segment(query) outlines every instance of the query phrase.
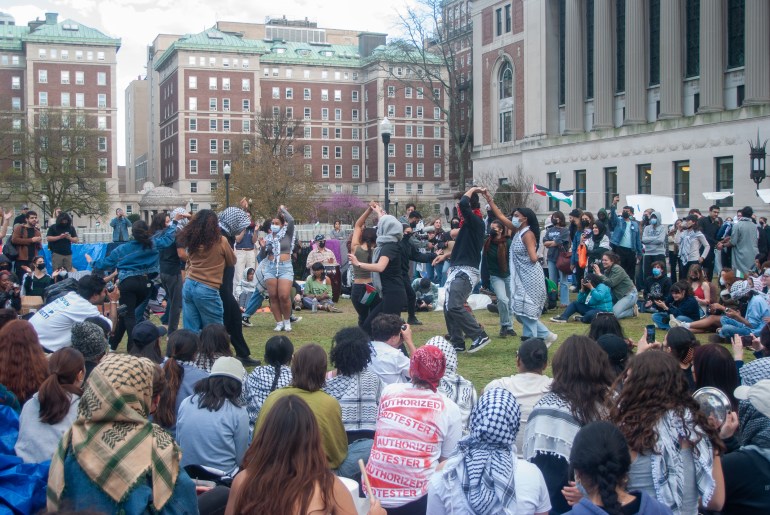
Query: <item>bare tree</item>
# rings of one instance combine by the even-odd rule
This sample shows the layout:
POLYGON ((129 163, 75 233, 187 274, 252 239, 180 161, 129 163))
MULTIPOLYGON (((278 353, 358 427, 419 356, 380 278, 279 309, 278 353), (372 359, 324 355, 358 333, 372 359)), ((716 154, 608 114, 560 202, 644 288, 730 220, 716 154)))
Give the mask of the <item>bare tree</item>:
POLYGON ((536 211, 539 206, 538 198, 532 193, 533 183, 533 177, 525 174, 520 164, 512 176, 507 177, 502 173, 488 173, 477 174, 474 179, 474 183, 479 186, 486 187, 493 195, 493 199, 503 213, 509 214, 515 209, 519 207, 529 207, 536 211))
MULTIPOLYGON (((244 197, 251 200, 252 214, 258 218, 270 218, 276 214, 280 205, 286 205, 296 219, 308 219, 313 212, 317 191, 317 186, 312 174, 304 169, 301 153, 303 145, 298 145, 297 131, 301 129, 299 122, 282 114, 272 116, 258 116, 255 125, 256 133, 245 138, 231 150, 231 163, 230 196, 236 199, 244 197)), ((220 205, 224 205, 225 197, 224 187, 218 187, 216 198, 220 205)))
POLYGON ((440 109, 448 132, 450 144, 450 178, 456 179, 459 190, 464 191, 467 178, 467 158, 472 142, 472 121, 473 117, 472 80, 460 70, 459 51, 470 46, 471 31, 469 25, 455 26, 446 21, 446 0, 418 0, 399 15, 403 36, 392 41, 390 45, 401 51, 395 57, 412 71, 405 76, 389 75, 407 87, 422 86, 436 107, 440 109), (438 90, 441 94, 433 95, 433 90, 438 90))
POLYGON ((80 113, 56 109, 49 109, 38 113, 35 127, 14 127, 3 135, 0 145, 10 144, 10 152, 0 151, 4 161, 0 174, 0 188, 6 197, 41 206, 44 195, 50 207, 57 206, 63 210, 80 216, 101 214, 107 210, 108 198, 106 186, 110 163, 107 132, 88 126, 88 118, 80 113))

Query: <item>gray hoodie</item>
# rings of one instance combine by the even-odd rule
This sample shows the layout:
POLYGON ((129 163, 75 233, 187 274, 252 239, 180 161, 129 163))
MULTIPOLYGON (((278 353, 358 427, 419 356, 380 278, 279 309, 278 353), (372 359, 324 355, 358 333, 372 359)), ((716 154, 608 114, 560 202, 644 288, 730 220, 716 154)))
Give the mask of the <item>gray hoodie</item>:
POLYGON ((644 228, 641 239, 645 255, 667 255, 667 226, 661 223, 661 214, 657 211, 653 211, 650 218, 655 217, 659 222, 655 225, 649 224, 644 228))

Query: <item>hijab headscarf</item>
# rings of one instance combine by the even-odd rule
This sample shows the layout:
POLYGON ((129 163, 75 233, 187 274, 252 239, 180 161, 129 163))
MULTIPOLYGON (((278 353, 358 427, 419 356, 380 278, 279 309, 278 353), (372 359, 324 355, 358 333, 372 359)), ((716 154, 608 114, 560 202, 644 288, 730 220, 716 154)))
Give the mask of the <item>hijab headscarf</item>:
POLYGON ((171 497, 179 472, 181 451, 169 433, 148 420, 153 393, 153 377, 156 365, 148 359, 124 354, 108 354, 91 373, 78 408, 78 417, 71 428, 62 438, 51 462, 47 496, 47 509, 53 512, 59 509, 65 487, 64 464, 67 454, 71 452, 89 479, 116 503, 122 503, 139 482, 145 482, 149 470, 151 476, 154 508, 159 512, 171 497))
POLYGON ((432 391, 436 392, 439 384, 443 376, 446 369, 446 358, 439 348, 431 346, 423 346, 416 351, 413 355, 410 362, 410 378, 429 385, 432 391))
MULTIPOLYGON (((377 245, 374 250, 372 258, 372 263, 377 263, 382 249, 382 245, 386 243, 395 243, 401 240, 403 236, 403 228, 402 224, 398 219, 391 215, 384 215, 379 220, 377 226, 377 236, 376 241, 377 245)), ((378 291, 382 291, 382 283, 380 278, 380 274, 376 272, 372 272, 372 283, 378 291)))
POLYGON ((514 477, 516 462, 516 453, 515 442, 520 426, 521 413, 520 406, 511 392, 502 388, 493 388, 483 394, 471 415, 470 434, 459 442, 458 446, 463 458, 458 472, 461 477, 463 492, 473 512, 480 515, 503 513, 513 505, 516 497, 514 477))
POLYGON ((606 233, 606 227, 604 223, 598 220, 597 219, 594 223, 599 230, 599 234, 597 235, 592 232, 591 233, 592 238, 596 247, 598 247, 606 233))

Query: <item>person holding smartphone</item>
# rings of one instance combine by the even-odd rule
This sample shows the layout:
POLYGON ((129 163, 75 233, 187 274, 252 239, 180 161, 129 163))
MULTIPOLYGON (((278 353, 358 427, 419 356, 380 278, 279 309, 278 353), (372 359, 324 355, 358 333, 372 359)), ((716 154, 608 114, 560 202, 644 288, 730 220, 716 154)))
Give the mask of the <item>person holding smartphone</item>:
POLYGON ((581 290, 576 300, 570 303, 562 314, 556 317, 552 317, 550 320, 557 323, 564 323, 568 321, 571 316, 576 314, 574 321, 580 321, 587 324, 591 323, 598 312, 608 312, 612 311, 612 296, 610 288, 602 282, 596 274, 588 272, 581 282, 581 290))
POLYGON ((410 363, 409 356, 413 355, 416 349, 413 343, 410 325, 404 323, 399 315, 383 313, 375 317, 372 322, 371 339, 372 354, 369 369, 378 375, 385 385, 396 383, 406 383, 410 381, 409 367, 410 363), (406 348, 406 354, 402 349, 406 348))

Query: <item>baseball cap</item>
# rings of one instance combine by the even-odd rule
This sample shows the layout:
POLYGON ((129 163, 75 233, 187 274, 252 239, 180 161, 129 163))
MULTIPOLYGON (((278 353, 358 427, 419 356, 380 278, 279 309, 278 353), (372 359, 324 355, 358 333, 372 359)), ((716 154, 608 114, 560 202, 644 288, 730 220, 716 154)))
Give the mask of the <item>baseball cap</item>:
POLYGON ((132 335, 133 342, 141 347, 142 347, 157 340, 159 338, 167 333, 167 330, 162 326, 157 326, 149 321, 143 321, 135 326, 132 335))
POLYGON ((23 204, 21 207, 22 210, 28 209, 28 205, 27 204, 23 204))
POLYGON ((225 356, 217 359, 212 366, 210 373, 210 377, 219 376, 223 376, 230 377, 239 381, 242 382, 245 375, 246 371, 241 362, 237 358, 225 356))
POLYGON ((770 417, 770 380, 765 379, 758 382, 751 386, 742 385, 737 388, 734 393, 735 398, 741 400, 747 400, 761 413, 766 417, 770 417))
POLYGON ((320 234, 319 234, 314 237, 314 241, 318 242, 319 241, 323 241, 326 239, 324 235, 320 234))

